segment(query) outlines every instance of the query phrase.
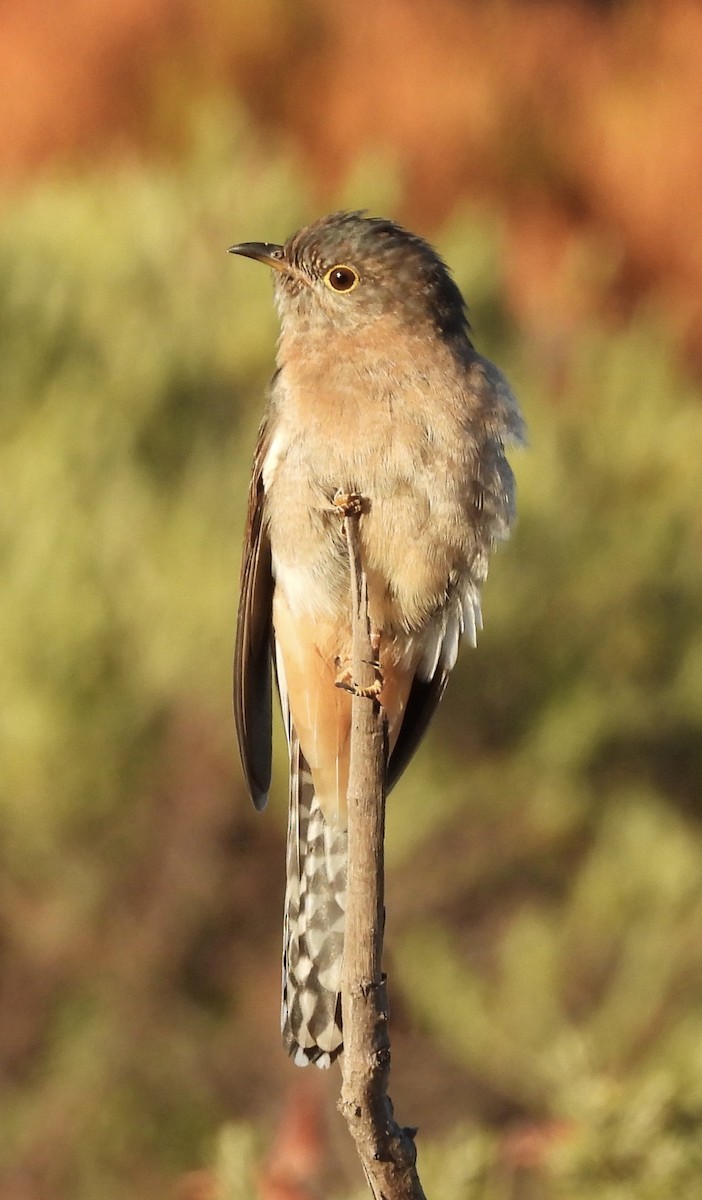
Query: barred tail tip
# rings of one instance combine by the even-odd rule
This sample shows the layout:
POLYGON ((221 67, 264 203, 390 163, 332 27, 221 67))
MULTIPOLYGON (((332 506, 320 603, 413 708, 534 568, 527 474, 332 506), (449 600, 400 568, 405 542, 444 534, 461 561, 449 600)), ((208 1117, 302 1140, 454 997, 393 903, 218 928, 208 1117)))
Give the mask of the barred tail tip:
POLYGON ((318 1052, 317 1057, 311 1057, 309 1053, 304 1051, 299 1045, 296 1047, 291 1047, 290 1052, 294 1064, 299 1067, 306 1067, 312 1063, 319 1069, 329 1069, 332 1061, 332 1056, 327 1052, 318 1052))

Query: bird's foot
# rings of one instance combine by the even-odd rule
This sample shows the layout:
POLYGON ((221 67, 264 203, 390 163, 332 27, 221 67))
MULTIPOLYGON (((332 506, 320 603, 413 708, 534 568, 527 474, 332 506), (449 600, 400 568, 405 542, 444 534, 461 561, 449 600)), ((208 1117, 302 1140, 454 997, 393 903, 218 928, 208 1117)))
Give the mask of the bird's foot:
POLYGON ((334 507, 342 517, 358 516, 368 511, 369 505, 368 499, 359 493, 349 493, 337 492, 333 498, 332 503, 334 507))
POLYGON ((383 687, 383 677, 379 661, 375 660, 367 664, 373 667, 375 678, 369 686, 362 686, 355 682, 350 665, 341 666, 340 661, 337 659, 337 667, 341 667, 335 682, 335 686, 354 695, 369 699, 378 699, 383 687))

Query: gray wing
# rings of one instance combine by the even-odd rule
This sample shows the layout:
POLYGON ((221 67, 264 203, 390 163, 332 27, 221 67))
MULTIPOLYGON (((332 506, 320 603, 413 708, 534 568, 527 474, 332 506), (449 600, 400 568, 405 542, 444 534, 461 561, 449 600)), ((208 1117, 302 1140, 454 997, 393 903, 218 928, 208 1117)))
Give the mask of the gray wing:
POLYGON ((271 780, 272 706, 272 671, 271 656, 273 584, 270 547, 264 512, 264 492, 262 468, 268 441, 265 421, 259 432, 249 493, 247 518, 242 563, 234 664, 234 710, 237 736, 245 778, 253 803, 258 810, 266 805, 271 780))
POLYGON ((448 681, 449 671, 439 667, 433 677, 427 682, 416 676, 411 687, 398 738, 389 759, 387 788, 388 792, 396 783, 405 769, 422 739, 443 695, 448 681))

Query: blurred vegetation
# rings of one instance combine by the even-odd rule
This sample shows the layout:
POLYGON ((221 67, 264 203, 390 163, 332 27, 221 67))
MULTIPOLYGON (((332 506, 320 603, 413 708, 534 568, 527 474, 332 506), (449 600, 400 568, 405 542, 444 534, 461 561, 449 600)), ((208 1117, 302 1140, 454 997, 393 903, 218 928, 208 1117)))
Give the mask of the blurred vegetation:
MULTIPOLYGON (((292 1076, 277 1037, 278 942, 283 883, 284 767, 280 763, 277 802, 262 821, 248 813, 236 761, 229 709, 230 665, 246 482, 276 330, 266 273, 225 257, 232 240, 282 238, 314 213, 287 159, 219 111, 200 119, 185 166, 58 175, 2 199, 0 320, 1 652, 5 693, 0 751, 0 1051, 3 1067, 0 1195, 54 1200, 169 1195, 172 1181, 206 1162, 225 1196, 259 1195, 255 1163, 292 1076)), ((699 1191, 702 1078, 702 804, 702 568, 702 409, 699 385, 681 371, 656 311, 639 309, 620 332, 592 323, 554 354, 521 338, 502 306, 504 263, 500 220, 478 208, 456 215, 436 240, 470 300, 476 342, 506 370, 524 404, 532 450, 516 457, 521 516, 513 542, 496 556, 485 596, 486 629, 477 652, 464 653, 427 747, 392 796, 389 817, 388 951, 395 1051, 392 1093, 403 1119, 421 1121, 420 1157, 427 1194, 457 1200, 693 1197, 699 1191)), ((338 203, 391 209, 393 178, 362 164, 338 203)), ((345 1167, 327 1170, 327 1194, 347 1195, 354 1182, 345 1167)))

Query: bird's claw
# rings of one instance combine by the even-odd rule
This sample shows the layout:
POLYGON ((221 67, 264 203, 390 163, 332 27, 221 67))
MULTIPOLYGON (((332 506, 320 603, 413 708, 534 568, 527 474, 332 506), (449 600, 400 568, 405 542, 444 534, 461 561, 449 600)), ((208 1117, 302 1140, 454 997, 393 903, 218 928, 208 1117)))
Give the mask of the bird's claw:
POLYGON ((368 502, 366 498, 359 493, 349 493, 337 492, 333 498, 332 502, 334 507, 342 517, 359 516, 368 509, 368 502))
POLYGON ((373 661, 367 664, 373 667, 375 678, 370 686, 361 686, 354 681, 351 669, 348 665, 340 671, 335 682, 335 686, 356 696, 368 699, 378 699, 383 687, 383 678, 379 661, 373 661))

